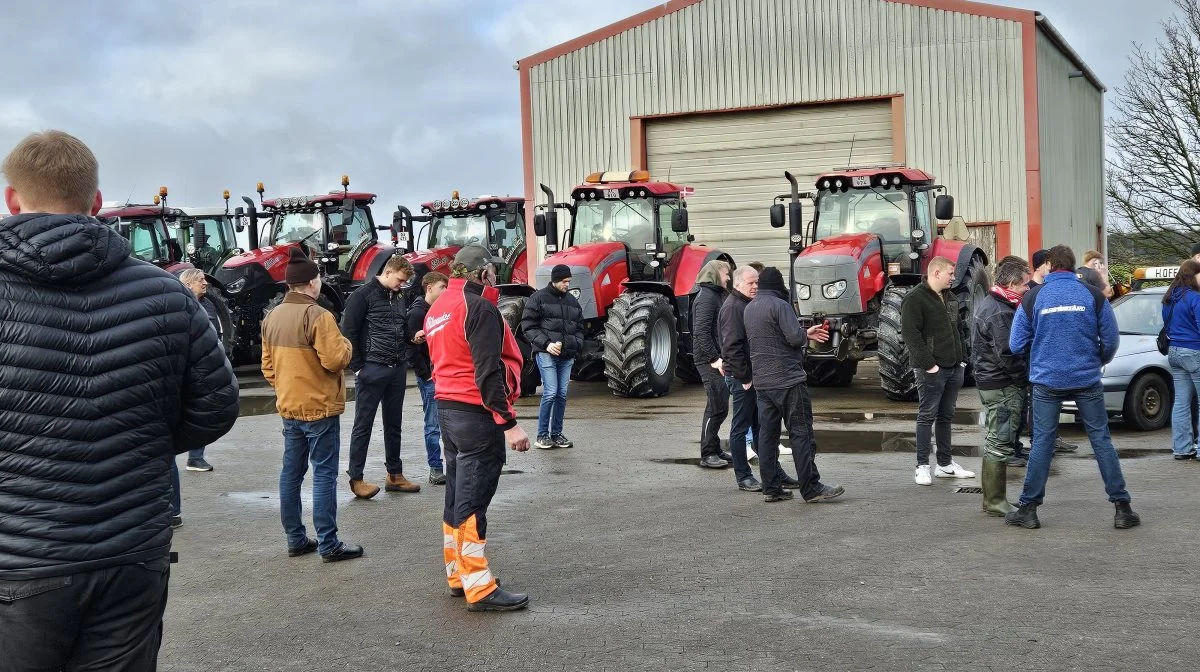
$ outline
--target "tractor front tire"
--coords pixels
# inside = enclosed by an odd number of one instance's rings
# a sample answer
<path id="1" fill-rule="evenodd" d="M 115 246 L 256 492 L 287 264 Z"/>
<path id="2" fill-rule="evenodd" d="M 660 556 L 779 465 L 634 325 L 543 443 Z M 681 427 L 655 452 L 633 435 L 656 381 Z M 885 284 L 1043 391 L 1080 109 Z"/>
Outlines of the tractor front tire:
<path id="1" fill-rule="evenodd" d="M 218 319 L 217 321 L 220 329 L 219 337 L 225 353 L 232 356 L 237 340 L 234 324 L 227 300 L 223 293 L 218 291 L 211 291 L 206 293 L 206 297 L 215 307 Z"/>
<path id="2" fill-rule="evenodd" d="M 891 286 L 883 294 L 878 331 L 878 360 L 881 385 L 887 397 L 894 401 L 912 401 L 917 399 L 918 391 L 916 378 L 911 363 L 910 354 L 901 334 L 901 303 L 912 287 Z"/>
<path id="3" fill-rule="evenodd" d="M 807 384 L 811 387 L 847 387 L 851 385 L 858 368 L 858 360 L 852 360 L 838 361 L 829 359 L 806 359 Z"/>
<path id="4" fill-rule="evenodd" d="M 501 315 L 514 335 L 522 356 L 521 387 L 521 397 L 535 395 L 537 387 L 541 384 L 540 372 L 537 366 L 531 344 L 525 336 L 521 327 L 521 321 L 527 297 L 519 296 L 500 296 L 497 305 Z"/>
<path id="5" fill-rule="evenodd" d="M 604 344 L 605 373 L 610 388 L 616 396 L 640 398 L 657 397 L 667 394 L 676 372 L 678 349 L 678 336 L 676 319 L 670 302 L 660 294 L 645 292 L 628 292 L 620 295 L 608 311 Z"/>
<path id="6" fill-rule="evenodd" d="M 955 290 L 959 307 L 959 324 L 964 346 L 963 361 L 968 363 L 965 371 L 964 386 L 975 386 L 974 373 L 970 349 L 971 345 L 970 326 L 973 315 L 973 310 L 976 303 L 986 297 L 989 290 L 989 280 L 985 264 L 981 258 L 975 257 L 968 268 L 962 283 Z"/>

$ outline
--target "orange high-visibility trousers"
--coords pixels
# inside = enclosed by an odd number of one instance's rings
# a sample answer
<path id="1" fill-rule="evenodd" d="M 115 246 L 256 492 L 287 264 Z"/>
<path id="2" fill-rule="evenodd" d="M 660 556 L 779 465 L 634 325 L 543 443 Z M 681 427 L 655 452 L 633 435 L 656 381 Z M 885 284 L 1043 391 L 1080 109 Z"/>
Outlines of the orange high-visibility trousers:
<path id="1" fill-rule="evenodd" d="M 458 575 L 458 552 L 459 537 L 458 530 L 443 522 L 443 554 L 447 581 L 451 589 L 462 589 L 462 584 Z"/>
<path id="2" fill-rule="evenodd" d="M 497 587 L 494 577 L 490 571 L 485 552 L 486 541 L 478 534 L 475 515 L 471 515 L 458 529 L 458 554 L 457 563 L 458 575 L 468 603 L 478 602 L 492 593 Z"/>

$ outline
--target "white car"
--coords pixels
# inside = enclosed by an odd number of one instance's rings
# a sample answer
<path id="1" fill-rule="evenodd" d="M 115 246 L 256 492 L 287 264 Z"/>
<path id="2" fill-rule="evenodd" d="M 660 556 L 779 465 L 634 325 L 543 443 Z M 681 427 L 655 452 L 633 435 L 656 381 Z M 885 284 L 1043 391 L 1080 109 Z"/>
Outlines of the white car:
<path id="1" fill-rule="evenodd" d="M 1120 333 L 1120 343 L 1114 359 L 1102 369 L 1106 408 L 1110 415 L 1120 415 L 1128 427 L 1143 431 L 1159 430 L 1169 424 L 1173 403 L 1173 383 L 1166 356 L 1157 351 L 1157 337 L 1163 325 L 1162 314 L 1162 301 L 1166 287 L 1155 287 L 1129 293 L 1112 302 Z M 1075 402 L 1066 402 L 1063 406 L 1063 413 L 1076 413 Z"/>

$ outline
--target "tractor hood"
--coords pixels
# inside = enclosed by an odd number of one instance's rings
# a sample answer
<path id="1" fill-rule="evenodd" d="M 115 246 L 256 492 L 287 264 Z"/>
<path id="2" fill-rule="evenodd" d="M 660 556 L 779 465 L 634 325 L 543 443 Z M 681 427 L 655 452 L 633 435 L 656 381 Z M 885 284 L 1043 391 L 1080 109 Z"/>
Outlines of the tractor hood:
<path id="1" fill-rule="evenodd" d="M 613 253 L 619 251 L 624 255 L 625 245 L 619 242 L 595 242 L 576 245 L 565 250 L 546 257 L 542 264 L 547 270 L 547 278 L 550 269 L 557 264 L 564 264 L 573 268 L 578 267 L 593 269 Z M 540 270 L 537 276 L 541 276 Z"/>
<path id="2" fill-rule="evenodd" d="M 234 272 L 240 269 L 245 270 L 252 266 L 258 266 L 265 270 L 275 282 L 282 282 L 287 266 L 291 247 L 296 244 L 262 247 L 232 257 L 223 264 L 217 275 L 219 280 L 228 285 L 235 279 L 245 275 Z"/>
<path id="3" fill-rule="evenodd" d="M 817 241 L 803 250 L 800 254 L 800 258 L 809 257 L 829 257 L 838 256 L 859 259 L 870 244 L 877 239 L 874 234 L 866 233 L 859 233 L 855 234 L 840 234 Z"/>
<path id="4" fill-rule="evenodd" d="M 437 271 L 449 276 L 455 255 L 461 250 L 461 246 L 450 246 L 429 250 L 422 250 L 404 255 L 414 266 L 418 264 L 425 264 L 430 271 Z"/>
<path id="5" fill-rule="evenodd" d="M 549 284 L 553 267 L 560 264 L 570 266 L 572 273 L 569 290 L 579 301 L 585 320 L 603 316 L 621 290 L 621 283 L 628 278 L 628 260 L 625 245 L 618 242 L 598 242 L 578 245 L 547 257 L 537 269 L 533 285 L 539 289 Z"/>

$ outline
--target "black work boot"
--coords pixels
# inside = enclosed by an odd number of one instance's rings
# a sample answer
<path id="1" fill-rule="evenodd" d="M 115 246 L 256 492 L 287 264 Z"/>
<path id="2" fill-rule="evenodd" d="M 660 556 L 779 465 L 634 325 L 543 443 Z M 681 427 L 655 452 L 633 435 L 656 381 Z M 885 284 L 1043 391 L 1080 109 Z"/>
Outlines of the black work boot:
<path id="1" fill-rule="evenodd" d="M 1115 510 L 1114 527 L 1117 529 L 1128 529 L 1140 525 L 1140 516 L 1132 510 L 1130 502 L 1115 502 Z"/>
<path id="2" fill-rule="evenodd" d="M 468 605 L 468 611 L 511 611 L 525 608 L 529 602 L 528 594 L 508 592 L 498 586 L 495 590 L 481 600 Z"/>
<path id="3" fill-rule="evenodd" d="M 1004 522 L 1008 525 L 1019 526 L 1028 529 L 1036 529 L 1040 527 L 1040 523 L 1037 516 L 1037 504 L 1025 504 L 1020 506 L 1017 510 L 1006 514 Z"/>

